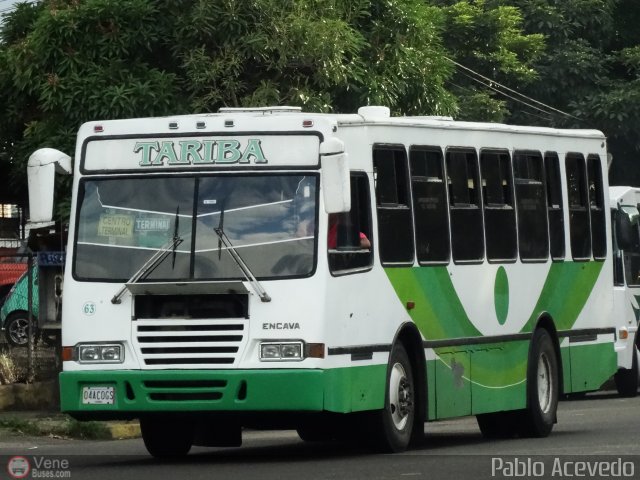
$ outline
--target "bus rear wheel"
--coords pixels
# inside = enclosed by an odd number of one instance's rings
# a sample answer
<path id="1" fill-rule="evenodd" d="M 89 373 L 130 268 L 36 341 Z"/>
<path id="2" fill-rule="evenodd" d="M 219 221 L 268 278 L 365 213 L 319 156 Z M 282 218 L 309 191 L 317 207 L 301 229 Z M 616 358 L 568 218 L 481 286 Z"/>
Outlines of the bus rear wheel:
<path id="1" fill-rule="evenodd" d="M 194 435 L 194 425 L 190 420 L 181 418 L 144 417 L 140 419 L 140 426 L 143 439 L 145 446 L 150 454 L 156 458 L 172 458 L 181 457 L 187 455 L 190 450 L 193 443 Z"/>
<path id="2" fill-rule="evenodd" d="M 399 343 L 392 348 L 387 373 L 387 382 L 384 409 L 374 413 L 373 425 L 376 430 L 374 437 L 377 447 L 383 451 L 390 452 L 398 452 L 406 450 L 411 440 L 416 412 L 415 407 L 415 386 L 412 367 L 407 353 L 403 345 Z"/>
<path id="3" fill-rule="evenodd" d="M 549 435 L 556 420 L 559 392 L 558 360 L 551 336 L 546 329 L 540 328 L 535 331 L 532 340 L 527 371 L 527 409 L 521 413 L 520 432 L 523 436 L 538 437 L 545 437 Z"/>

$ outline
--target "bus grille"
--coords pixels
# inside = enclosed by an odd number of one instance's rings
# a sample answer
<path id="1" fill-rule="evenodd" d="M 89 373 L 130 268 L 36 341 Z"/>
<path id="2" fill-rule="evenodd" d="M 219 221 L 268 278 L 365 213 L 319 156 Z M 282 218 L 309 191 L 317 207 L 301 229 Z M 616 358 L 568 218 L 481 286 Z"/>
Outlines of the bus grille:
<path id="1" fill-rule="evenodd" d="M 187 320 L 183 319 L 137 319 L 133 324 L 136 351 L 147 367 L 160 369 L 175 368 L 209 368 L 232 367 L 238 359 L 238 355 L 245 340 L 246 319 Z"/>

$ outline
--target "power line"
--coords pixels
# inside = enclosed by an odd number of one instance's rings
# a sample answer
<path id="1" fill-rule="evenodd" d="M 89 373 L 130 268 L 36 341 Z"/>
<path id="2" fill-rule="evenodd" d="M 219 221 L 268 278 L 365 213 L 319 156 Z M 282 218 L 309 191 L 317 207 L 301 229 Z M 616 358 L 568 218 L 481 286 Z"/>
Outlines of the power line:
<path id="1" fill-rule="evenodd" d="M 522 104 L 528 107 L 543 113 L 550 115 L 553 112 L 538 107 L 530 103 L 526 102 L 506 93 L 501 91 L 490 84 L 482 81 L 467 74 L 463 73 L 461 74 L 463 75 L 471 80 L 481 84 L 501 95 L 502 95 L 514 101 Z M 566 114 L 570 116 L 572 115 Z"/>
<path id="2" fill-rule="evenodd" d="M 480 78 L 475 78 L 463 73 L 467 77 L 483 85 L 504 96 L 542 112 L 548 114 L 552 111 L 574 119 L 579 120 L 578 118 L 568 113 L 555 108 L 534 99 L 503 85 L 498 82 L 483 75 L 445 56 L 444 58 L 451 62 L 451 63 L 464 70 Z M 501 88 L 527 100 L 528 102 L 512 96 L 500 90 Z M 548 110 L 532 105 L 534 103 L 541 106 Z"/>
<path id="3" fill-rule="evenodd" d="M 522 113 L 533 116 L 545 121 L 550 121 L 552 117 L 548 116 L 552 113 L 551 112 L 547 112 L 540 109 L 537 109 L 546 115 L 541 115 L 522 109 Z M 470 93 L 475 93 L 471 88 L 460 85 L 450 81 L 448 83 L 461 90 L 466 91 Z M 475 78 L 469 77 L 471 79 L 475 81 Z"/>

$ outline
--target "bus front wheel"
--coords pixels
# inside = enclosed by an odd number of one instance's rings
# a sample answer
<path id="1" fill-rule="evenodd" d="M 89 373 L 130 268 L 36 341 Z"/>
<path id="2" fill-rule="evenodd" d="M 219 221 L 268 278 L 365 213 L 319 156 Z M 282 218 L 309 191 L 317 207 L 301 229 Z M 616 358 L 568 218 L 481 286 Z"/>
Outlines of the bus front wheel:
<path id="1" fill-rule="evenodd" d="M 559 392 L 558 360 L 551 336 L 546 329 L 540 328 L 535 331 L 532 340 L 527 371 L 527 408 L 523 413 L 520 425 L 522 435 L 533 437 L 545 437 L 549 435 L 556 420 Z"/>
<path id="2" fill-rule="evenodd" d="M 410 442 L 416 413 L 415 406 L 415 387 L 412 367 L 407 353 L 403 345 L 399 343 L 392 348 L 387 373 L 387 382 L 384 409 L 376 412 L 373 424 L 376 428 L 375 437 L 378 446 L 381 450 L 389 452 L 398 452 L 406 450 Z"/>
<path id="3" fill-rule="evenodd" d="M 140 426 L 143 439 L 145 446 L 150 454 L 154 457 L 159 458 L 172 458 L 181 457 L 187 455 L 192 445 L 194 437 L 194 426 L 192 422 L 187 419 L 179 418 L 144 417 L 140 419 Z"/>

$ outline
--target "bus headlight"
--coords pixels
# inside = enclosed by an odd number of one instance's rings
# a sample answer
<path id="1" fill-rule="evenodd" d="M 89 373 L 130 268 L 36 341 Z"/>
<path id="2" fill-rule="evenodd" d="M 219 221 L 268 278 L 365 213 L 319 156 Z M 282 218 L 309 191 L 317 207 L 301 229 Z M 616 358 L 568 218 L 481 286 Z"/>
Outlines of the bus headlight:
<path id="1" fill-rule="evenodd" d="M 123 363 L 124 359 L 124 349 L 122 344 L 116 343 L 111 343 L 109 344 L 80 344 L 76 346 L 77 352 L 77 361 L 80 363 Z"/>
<path id="2" fill-rule="evenodd" d="M 260 344 L 260 361 L 300 361 L 304 359 L 303 353 L 304 351 L 302 341 L 295 341 L 291 342 L 264 342 Z"/>

